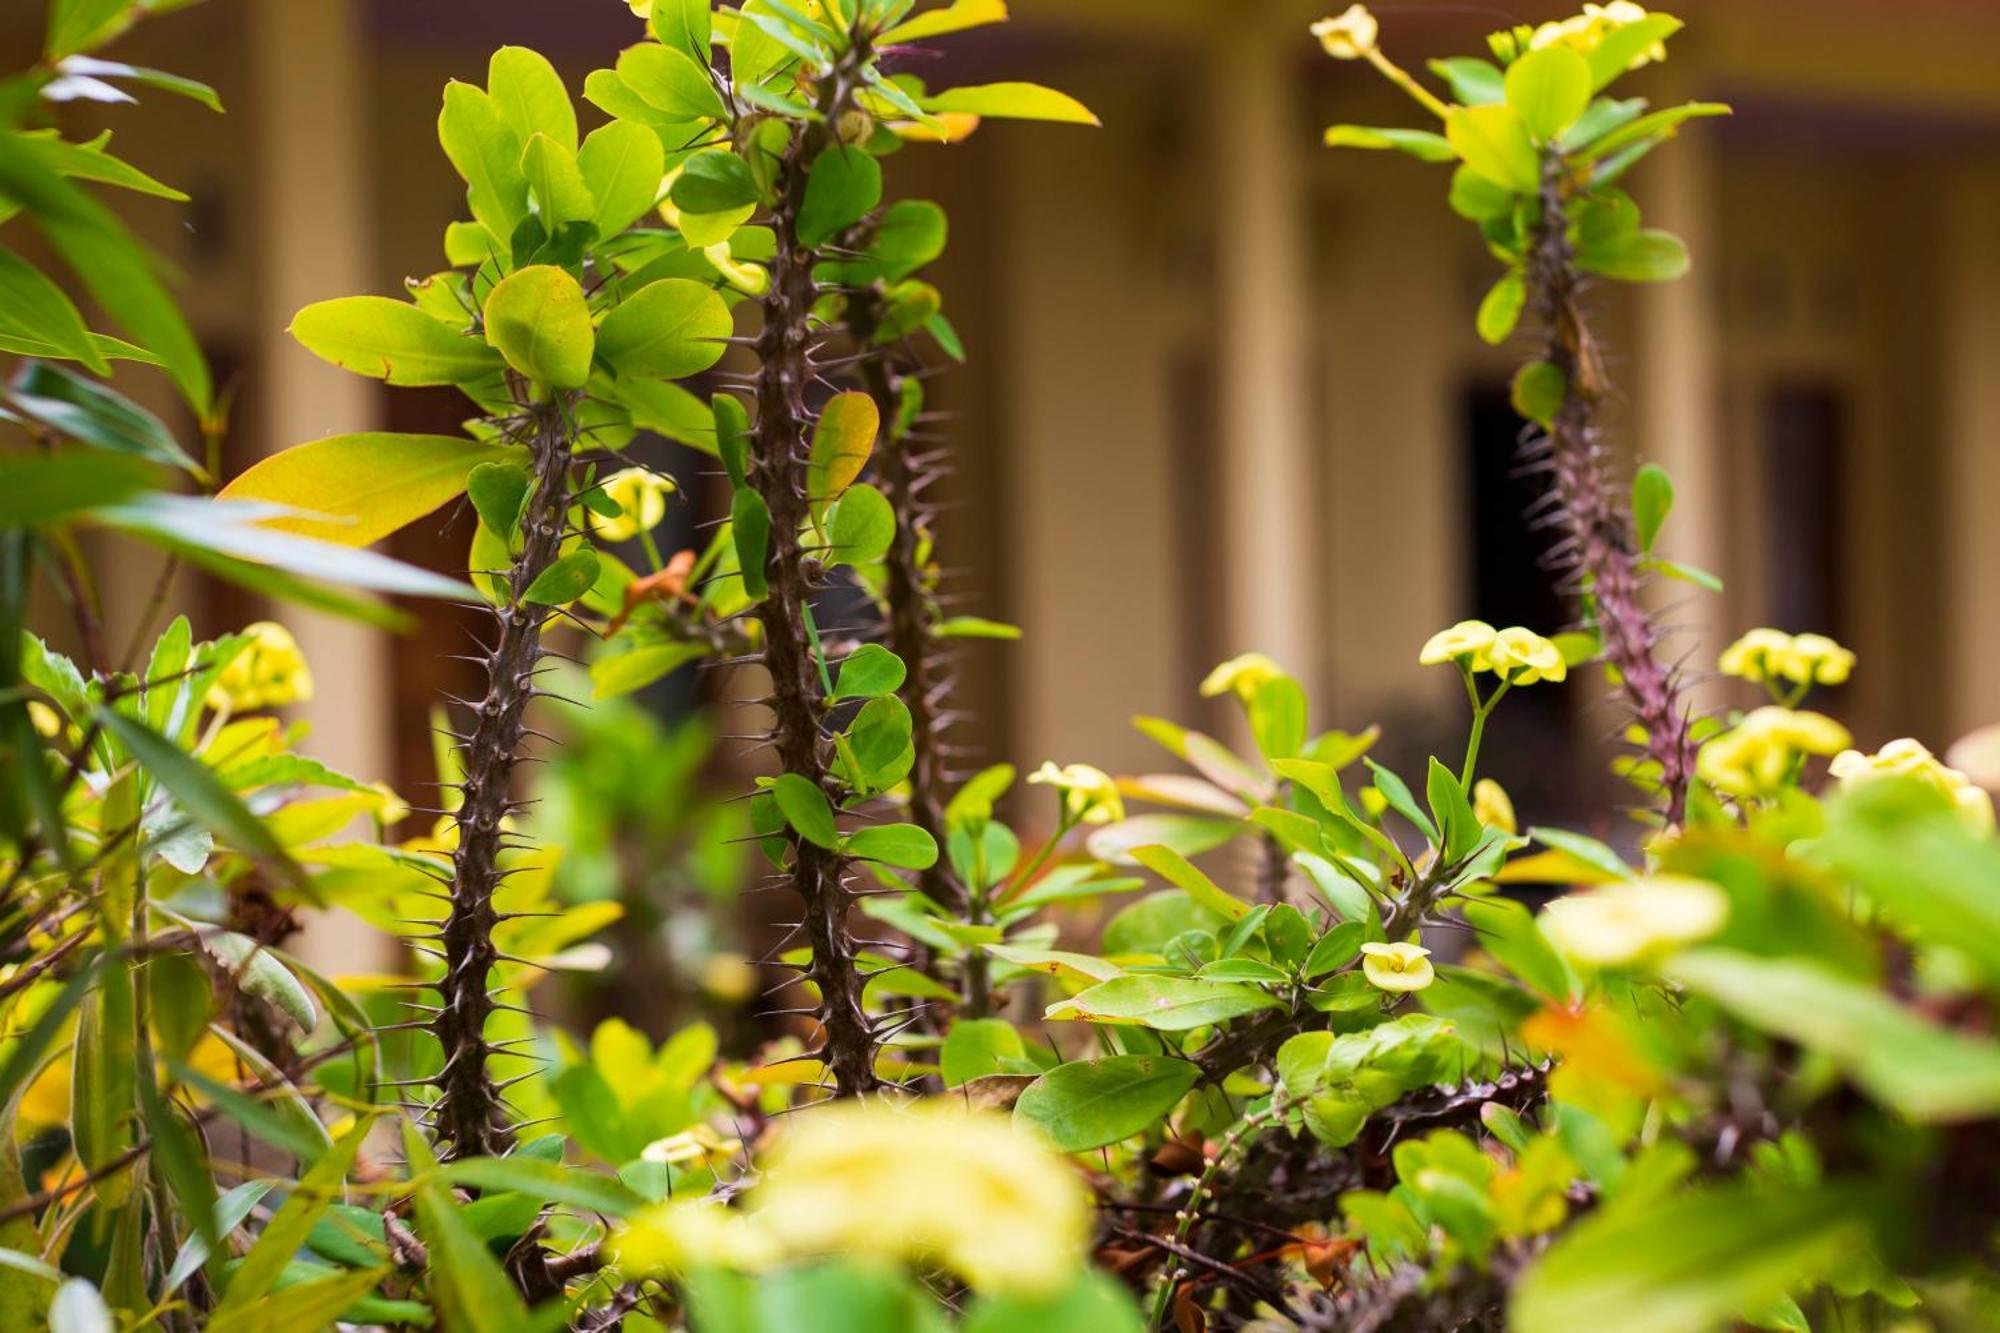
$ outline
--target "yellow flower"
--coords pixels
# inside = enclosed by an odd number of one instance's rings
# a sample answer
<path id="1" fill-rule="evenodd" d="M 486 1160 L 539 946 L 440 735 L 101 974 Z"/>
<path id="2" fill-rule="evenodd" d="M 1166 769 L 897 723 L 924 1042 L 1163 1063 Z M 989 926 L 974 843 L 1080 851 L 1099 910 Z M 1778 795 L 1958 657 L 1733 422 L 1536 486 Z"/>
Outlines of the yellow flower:
<path id="1" fill-rule="evenodd" d="M 671 478 L 642 467 L 628 467 L 613 474 L 602 483 L 603 495 L 619 506 L 621 512 L 616 518 L 591 513 L 589 522 L 597 536 L 607 542 L 626 541 L 657 526 L 666 515 L 666 497 L 678 489 Z"/>
<path id="2" fill-rule="evenodd" d="M 1510 627 L 1499 631 L 1476 665 L 1494 671 L 1512 684 L 1525 685 L 1541 681 L 1560 682 L 1565 679 L 1567 664 L 1559 648 L 1550 640 L 1523 627 Z"/>
<path id="3" fill-rule="evenodd" d="M 1369 982 L 1380 989 L 1392 992 L 1414 992 L 1428 987 L 1434 979 L 1434 967 L 1428 960 L 1430 951 L 1422 946 L 1410 943 L 1371 943 L 1362 944 L 1364 975 Z"/>
<path id="4" fill-rule="evenodd" d="M 27 705 L 27 709 L 31 724 L 38 735 L 46 739 L 53 739 L 62 735 L 65 730 L 65 723 L 62 715 L 55 708 L 38 700 L 30 700 Z"/>
<path id="5" fill-rule="evenodd" d="M 1751 629 L 1722 652 L 1717 665 L 1723 674 L 1759 683 L 1782 679 L 1800 685 L 1838 685 L 1850 678 L 1856 655 L 1827 636 L 1809 633 L 1794 636 L 1768 627 Z"/>
<path id="6" fill-rule="evenodd" d="M 226 709 L 239 713 L 310 700 L 313 696 L 313 678 L 295 639 L 283 625 L 268 621 L 252 623 L 243 632 L 250 640 L 224 668 L 206 695 L 207 706 L 215 710 Z"/>
<path id="7" fill-rule="evenodd" d="M 709 1264 L 753 1270 L 793 1258 L 840 1254 L 943 1267 L 979 1291 L 1050 1292 L 1072 1280 L 1086 1254 L 1091 1224 L 1089 1193 L 1071 1167 L 991 1112 L 970 1112 L 944 1099 L 901 1106 L 879 1101 L 820 1107 L 799 1117 L 765 1164 L 764 1178 L 751 1192 L 747 1212 L 694 1202 L 663 1205 L 634 1219 L 614 1243 L 621 1264 L 629 1269 L 680 1271 Z"/>
<path id="8" fill-rule="evenodd" d="M 1697 758 L 1697 773 L 1720 792 L 1739 797 L 1757 797 L 1772 795 L 1790 779 L 1801 755 L 1833 755 L 1851 744 L 1851 736 L 1841 724 L 1822 714 L 1767 705 L 1750 712 L 1735 727 L 1704 743 Z"/>
<path id="9" fill-rule="evenodd" d="M 1925 746 L 1911 737 L 1892 741 L 1871 756 L 1847 749 L 1834 758 L 1829 769 L 1844 790 L 1887 777 L 1904 777 L 1926 782 L 1953 802 L 1966 824 L 1975 832 L 1986 833 L 1995 828 L 1995 815 L 1991 796 L 1961 772 L 1938 761 Z"/>
<path id="10" fill-rule="evenodd" d="M 1379 30 L 1378 21 L 1363 4 L 1355 3 L 1339 16 L 1321 19 L 1312 25 L 1310 31 L 1320 42 L 1326 53 L 1335 59 L 1350 60 L 1364 57 L 1375 49 Z"/>
<path id="11" fill-rule="evenodd" d="M 650 19 L 655 0 L 626 0 L 633 14 L 642 19 Z"/>
<path id="12" fill-rule="evenodd" d="M 694 1164 L 712 1166 L 726 1161 L 743 1150 L 741 1138 L 725 1138 L 705 1123 L 698 1123 L 687 1130 L 655 1141 L 642 1150 L 642 1158 L 647 1161 L 675 1165 Z"/>
<path id="13" fill-rule="evenodd" d="M 758 263 L 734 260 L 730 242 L 722 241 L 703 248 L 703 254 L 731 285 L 753 297 L 761 297 L 770 289 L 770 271 Z"/>
<path id="14" fill-rule="evenodd" d="M 1482 826 L 1497 828 L 1510 835 L 1518 833 L 1518 824 L 1515 810 L 1508 794 L 1500 784 L 1492 779 L 1480 779 L 1474 784 L 1472 805 L 1475 816 Z"/>
<path id="15" fill-rule="evenodd" d="M 1488 623 L 1478 620 L 1465 620 L 1433 635 L 1422 648 L 1418 661 L 1423 665 L 1434 665 L 1470 658 L 1474 670 L 1484 666 L 1484 654 L 1497 638 L 1497 631 Z"/>
<path id="16" fill-rule="evenodd" d="M 1563 20 L 1545 23 L 1536 28 L 1529 43 L 1531 49 L 1540 49 L 1554 45 L 1566 45 L 1586 56 L 1595 50 L 1607 36 L 1621 28 L 1649 17 L 1648 11 L 1632 0 L 1612 0 L 1606 4 L 1585 3 L 1581 14 Z M 1666 59 L 1665 42 L 1656 42 L 1633 57 L 1627 66 L 1628 70 Z"/>
<path id="17" fill-rule="evenodd" d="M 1544 909 L 1540 922 L 1543 933 L 1560 952 L 1577 961 L 1600 968 L 1627 965 L 1714 935 L 1728 919 L 1730 901 L 1720 888 L 1705 881 L 1682 876 L 1662 875 L 1616 882 L 1554 900 Z"/>
<path id="18" fill-rule="evenodd" d="M 1026 781 L 1033 784 L 1049 785 L 1061 792 L 1066 819 L 1093 824 L 1106 824 L 1125 818 L 1122 798 L 1112 778 L 1101 770 L 1086 764 L 1072 764 L 1060 767 L 1046 760 Z"/>
<path id="19" fill-rule="evenodd" d="M 1285 674 L 1281 666 L 1267 655 L 1252 652 L 1240 655 L 1218 665 L 1203 680 L 1199 688 L 1200 697 L 1209 698 L 1232 692 L 1247 704 L 1254 697 L 1262 685 Z"/>

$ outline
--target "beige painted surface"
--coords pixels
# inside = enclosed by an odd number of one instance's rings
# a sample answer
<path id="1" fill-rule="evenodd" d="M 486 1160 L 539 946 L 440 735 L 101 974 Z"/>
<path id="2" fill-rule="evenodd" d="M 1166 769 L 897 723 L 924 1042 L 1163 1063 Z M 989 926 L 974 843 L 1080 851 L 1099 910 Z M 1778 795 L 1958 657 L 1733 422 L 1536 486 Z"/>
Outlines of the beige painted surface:
<path id="1" fill-rule="evenodd" d="M 1944 202 L 1946 267 L 1953 277 L 1945 308 L 1945 420 L 1950 558 L 1942 574 L 1949 597 L 1946 622 L 1952 633 L 1948 723 L 1950 737 L 2000 719 L 2000 246 L 2000 169 L 1989 165 L 1951 181 Z"/>

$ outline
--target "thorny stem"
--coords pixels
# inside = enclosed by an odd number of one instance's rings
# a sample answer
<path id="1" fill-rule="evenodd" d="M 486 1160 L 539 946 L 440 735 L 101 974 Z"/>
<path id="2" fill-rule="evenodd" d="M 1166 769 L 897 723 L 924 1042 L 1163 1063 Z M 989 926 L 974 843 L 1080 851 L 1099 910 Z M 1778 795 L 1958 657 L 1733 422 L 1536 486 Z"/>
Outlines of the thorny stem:
<path id="1" fill-rule="evenodd" d="M 946 780 L 941 744 L 944 725 L 936 704 L 945 682 L 936 662 L 936 602 L 920 556 L 927 515 L 918 494 L 931 479 L 915 460 L 907 433 L 899 430 L 901 374 L 887 348 L 865 356 L 858 369 L 862 384 L 877 406 L 883 432 L 874 458 L 880 487 L 896 518 L 896 531 L 884 560 L 889 645 L 907 669 L 901 697 L 911 713 L 914 758 L 909 778 L 909 818 L 942 848 L 946 840 L 944 812 Z M 848 303 L 848 324 L 858 353 L 873 349 L 884 302 L 880 292 L 872 288 L 854 293 Z M 963 909 L 968 897 L 942 856 L 917 881 L 922 891 L 947 908 Z"/>
<path id="2" fill-rule="evenodd" d="M 1655 657 L 1659 635 L 1640 600 L 1640 563 L 1630 519 L 1616 501 L 1609 478 L 1598 417 L 1599 404 L 1607 386 L 1598 351 L 1580 301 L 1582 282 L 1567 233 L 1561 158 L 1551 154 L 1544 168 L 1541 214 L 1527 262 L 1527 281 L 1546 331 L 1544 358 L 1561 371 L 1568 390 L 1545 434 L 1530 440 L 1525 449 L 1538 456 L 1546 452 L 1552 464 L 1565 539 L 1552 555 L 1552 565 L 1573 569 L 1579 577 L 1579 592 L 1591 601 L 1607 664 L 1615 672 L 1619 694 L 1643 730 L 1645 754 L 1658 766 L 1666 826 L 1674 829 L 1682 823 L 1694 752 L 1678 673 Z"/>
<path id="3" fill-rule="evenodd" d="M 796 132 L 779 165 L 772 221 L 776 242 L 757 349 L 755 448 L 748 475 L 771 514 L 766 568 L 768 595 L 759 615 L 765 630 L 764 663 L 770 675 L 775 747 L 785 771 L 804 777 L 837 801 L 839 791 L 829 772 L 829 748 L 820 726 L 825 700 L 818 657 L 809 641 L 808 616 L 817 567 L 801 549 L 800 532 L 808 513 L 807 388 L 816 376 L 807 350 L 817 289 L 812 272 L 819 253 L 799 240 L 797 225 L 810 165 L 820 151 L 840 151 L 825 126 L 837 125 L 850 100 L 866 44 L 857 41 L 828 75 L 822 96 L 823 121 Z M 878 1042 L 863 1006 L 863 983 L 846 923 L 851 901 L 842 857 L 792 833 L 790 881 L 802 905 L 803 925 L 812 953 L 808 974 L 819 990 L 824 1059 L 839 1097 L 862 1095 L 879 1086 L 873 1063 Z"/>
<path id="4" fill-rule="evenodd" d="M 1176 1215 L 1175 1246 L 1182 1251 L 1187 1249 L 1204 1201 L 1212 1196 L 1217 1178 L 1226 1164 L 1237 1154 L 1248 1140 L 1272 1123 L 1282 1119 L 1288 1103 L 1282 1087 L 1273 1092 L 1270 1102 L 1263 1109 L 1245 1116 L 1226 1133 L 1220 1145 L 1208 1155 L 1187 1201 Z M 1190 1275 L 1185 1267 L 1171 1269 L 1164 1275 L 1155 1296 L 1150 1328 L 1163 1327 L 1176 1288 Z"/>
<path id="5" fill-rule="evenodd" d="M 509 1134 L 502 1096 L 488 1069 L 487 1021 L 494 1010 L 490 977 L 499 956 L 492 935 L 500 919 L 493 902 L 504 875 L 498 861 L 503 847 L 502 821 L 513 806 L 509 780 L 523 740 L 525 708 L 534 696 L 542 630 L 555 608 L 525 603 L 523 594 L 558 557 L 566 532 L 573 436 L 573 397 L 560 395 L 528 408 L 527 440 L 533 477 L 522 517 L 522 549 L 508 572 L 506 604 L 496 612 L 500 632 L 488 662 L 488 686 L 466 746 L 465 773 L 457 824 L 450 911 L 442 931 L 443 975 L 436 984 L 441 1006 L 432 1024 L 445 1060 L 436 1080 L 439 1095 L 433 1109 L 436 1137 L 449 1157 L 494 1155 L 504 1151 Z"/>

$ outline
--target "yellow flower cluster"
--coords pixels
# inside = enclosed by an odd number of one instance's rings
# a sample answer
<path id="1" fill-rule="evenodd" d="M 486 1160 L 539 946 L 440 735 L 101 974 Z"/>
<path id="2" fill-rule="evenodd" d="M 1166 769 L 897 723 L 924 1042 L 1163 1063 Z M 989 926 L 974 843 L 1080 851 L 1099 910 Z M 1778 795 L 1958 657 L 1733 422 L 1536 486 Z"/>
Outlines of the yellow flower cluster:
<path id="1" fill-rule="evenodd" d="M 242 631 L 251 639 L 224 668 L 205 696 L 208 708 L 241 713 L 311 700 L 313 696 L 313 678 L 297 642 L 285 627 L 274 622 L 255 622 Z"/>
<path id="2" fill-rule="evenodd" d="M 1982 835 L 1995 829 L 1995 813 L 1991 796 L 1961 772 L 1942 763 L 1923 744 L 1909 737 L 1892 741 L 1870 756 L 1849 748 L 1836 756 L 1829 769 L 1844 790 L 1887 777 L 1912 778 L 1929 784 L 1951 800 L 1968 826 Z"/>
<path id="3" fill-rule="evenodd" d="M 629 467 L 614 473 L 602 483 L 603 495 L 621 508 L 619 516 L 609 517 L 592 513 L 589 520 L 594 533 L 606 542 L 626 541 L 657 526 L 665 517 L 667 496 L 675 492 L 676 484 L 671 478 L 642 467 Z"/>
<path id="4" fill-rule="evenodd" d="M 1768 705 L 1749 712 L 1736 726 L 1703 744 L 1697 759 L 1697 774 L 1718 791 L 1737 797 L 1749 798 L 1773 795 L 1793 777 L 1798 759 L 1804 755 L 1835 755 L 1853 742 L 1845 727 L 1823 714 Z"/>
<path id="5" fill-rule="evenodd" d="M 1613 883 L 1556 899 L 1545 907 L 1540 920 L 1541 930 L 1558 951 L 1579 962 L 1599 968 L 1623 966 L 1651 958 L 1714 935 L 1728 919 L 1729 898 L 1714 884 L 1684 876 L 1661 875 Z"/>
<path id="6" fill-rule="evenodd" d="M 1483 621 L 1466 619 L 1432 636 L 1420 651 L 1420 665 L 1458 663 L 1473 672 L 1492 671 L 1511 685 L 1525 685 L 1541 681 L 1560 682 L 1566 678 L 1567 663 L 1555 642 L 1521 626 L 1497 629 Z"/>
<path id="7" fill-rule="evenodd" d="M 901 1106 L 879 1101 L 823 1107 L 800 1117 L 770 1157 L 744 1211 L 705 1202 L 668 1203 L 635 1217 L 613 1242 L 620 1266 L 632 1272 L 678 1271 L 715 1266 L 755 1271 L 794 1259 L 839 1254 L 943 1267 L 979 1291 L 1049 1292 L 1071 1280 L 1086 1253 L 1091 1223 L 1089 1195 L 1078 1176 L 1061 1160 L 1013 1129 L 1007 1118 L 936 1100 Z"/>
<path id="8" fill-rule="evenodd" d="M 1771 628 L 1755 628 L 1747 632 L 1721 653 L 1718 664 L 1722 674 L 1758 683 L 1782 680 L 1798 685 L 1838 685 L 1848 680 L 1855 664 L 1855 654 L 1827 636 L 1812 633 L 1793 635 Z"/>
<path id="9" fill-rule="evenodd" d="M 1559 45 L 1567 46 L 1586 56 L 1595 50 L 1607 36 L 1621 28 L 1648 18 L 1648 11 L 1631 0 L 1612 0 L 1606 4 L 1585 3 L 1582 13 L 1567 19 L 1545 23 L 1536 28 L 1529 42 L 1530 50 Z M 1662 42 L 1653 44 L 1634 57 L 1627 69 L 1635 69 L 1648 63 L 1667 59 L 1665 46 Z"/>
<path id="10" fill-rule="evenodd" d="M 1310 31 L 1330 57 L 1343 60 L 1363 58 L 1376 48 L 1379 28 L 1377 20 L 1365 6 L 1357 3 L 1337 17 L 1324 18 L 1313 24 Z"/>
<path id="11" fill-rule="evenodd" d="M 1421 990 L 1432 984 L 1435 976 L 1434 968 L 1429 959 L 1430 950 L 1414 943 L 1371 943 L 1361 945 L 1363 974 L 1371 984 L 1385 991 L 1402 993 Z"/>
<path id="12" fill-rule="evenodd" d="M 1122 798 L 1113 779 L 1100 769 L 1084 763 L 1059 766 L 1046 761 L 1027 780 L 1030 784 L 1048 785 L 1060 791 L 1065 818 L 1069 821 L 1096 824 L 1107 824 L 1123 819 L 1125 813 Z"/>
<path id="13" fill-rule="evenodd" d="M 1281 666 L 1265 654 L 1252 652 L 1240 655 L 1218 665 L 1201 682 L 1199 692 L 1202 698 L 1216 697 L 1225 693 L 1234 693 L 1247 704 L 1264 684 L 1285 674 Z"/>

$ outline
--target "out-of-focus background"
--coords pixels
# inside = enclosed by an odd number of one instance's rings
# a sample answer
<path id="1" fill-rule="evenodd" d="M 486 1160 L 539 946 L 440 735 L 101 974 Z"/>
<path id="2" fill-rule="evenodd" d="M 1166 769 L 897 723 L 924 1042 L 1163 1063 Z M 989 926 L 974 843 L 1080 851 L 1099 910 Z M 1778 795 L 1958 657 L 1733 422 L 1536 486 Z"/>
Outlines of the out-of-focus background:
<path id="1" fill-rule="evenodd" d="M 1404 754 L 1423 753 L 1461 729 L 1456 678 L 1414 664 L 1425 636 L 1468 614 L 1553 631 L 1565 616 L 1533 568 L 1544 540 L 1522 523 L 1533 486 L 1512 475 L 1506 381 L 1522 349 L 1483 347 L 1470 317 L 1496 266 L 1444 202 L 1447 172 L 1402 157 L 1320 147 L 1328 122 L 1419 124 L 1422 113 L 1364 67 L 1327 60 L 1305 29 L 1322 10 L 1281 0 L 1014 0 L 1014 23 L 940 41 L 931 83 L 1029 77 L 1075 92 L 1102 116 L 1103 128 L 991 123 L 962 145 L 905 150 L 890 166 L 891 193 L 942 201 L 953 231 L 938 279 L 971 361 L 936 380 L 959 461 L 943 538 L 969 609 L 1022 625 L 1024 641 L 980 647 L 966 666 L 967 735 L 994 758 L 1088 760 L 1118 772 L 1159 766 L 1127 719 L 1148 712 L 1224 726 L 1193 688 L 1215 660 L 1258 647 L 1306 680 L 1323 725 L 1386 724 Z M 1681 492 L 1667 553 L 1723 576 L 1723 596 L 1663 589 L 1696 666 L 1750 625 L 1826 631 L 1859 651 L 1862 669 L 1826 701 L 1867 745 L 1911 733 L 1938 744 L 2000 715 L 2000 8 L 1989 0 L 1684 0 L 1671 59 L 1626 81 L 1657 104 L 1695 98 L 1733 102 L 1733 120 L 1698 122 L 1631 180 L 1651 219 L 1690 242 L 1693 279 L 1598 299 L 1621 390 L 1615 413 L 1619 445 L 1668 466 Z M 641 32 L 621 0 L 212 0 L 140 29 L 111 53 L 213 82 L 233 113 L 220 119 L 177 99 L 64 113 L 115 127 L 121 152 L 192 194 L 190 204 L 141 199 L 130 211 L 171 262 L 223 382 L 239 384 L 230 463 L 340 430 L 451 428 L 452 396 L 383 388 L 319 364 L 284 334 L 292 311 L 313 299 L 380 291 L 443 266 L 439 237 L 464 201 L 431 130 L 446 79 L 483 80 L 487 53 L 504 42 L 535 45 L 580 84 Z M 319 680 L 317 749 L 331 760 L 410 790 L 433 779 L 425 715 L 452 677 L 459 630 L 435 608 L 413 639 L 317 622 L 304 635 Z M 1529 813 L 1573 819 L 1574 775 L 1603 760 L 1599 687 L 1587 678 L 1510 703 L 1492 763 Z M 1568 7 L 1382 2 L 1382 42 L 1403 64 L 1481 51 L 1487 30 L 1564 16 Z M 443 566 L 462 559 L 466 530 L 442 515 L 397 538 L 397 553 Z M 211 633 L 256 615 L 236 594 L 188 580 L 177 595 Z M 43 7 L 19 2 L 0 15 L 0 41 L 33 51 Z M 151 581 L 136 561 L 114 573 L 111 600 L 135 612 Z M 651 700 L 656 709 L 686 707 L 686 685 Z"/>

